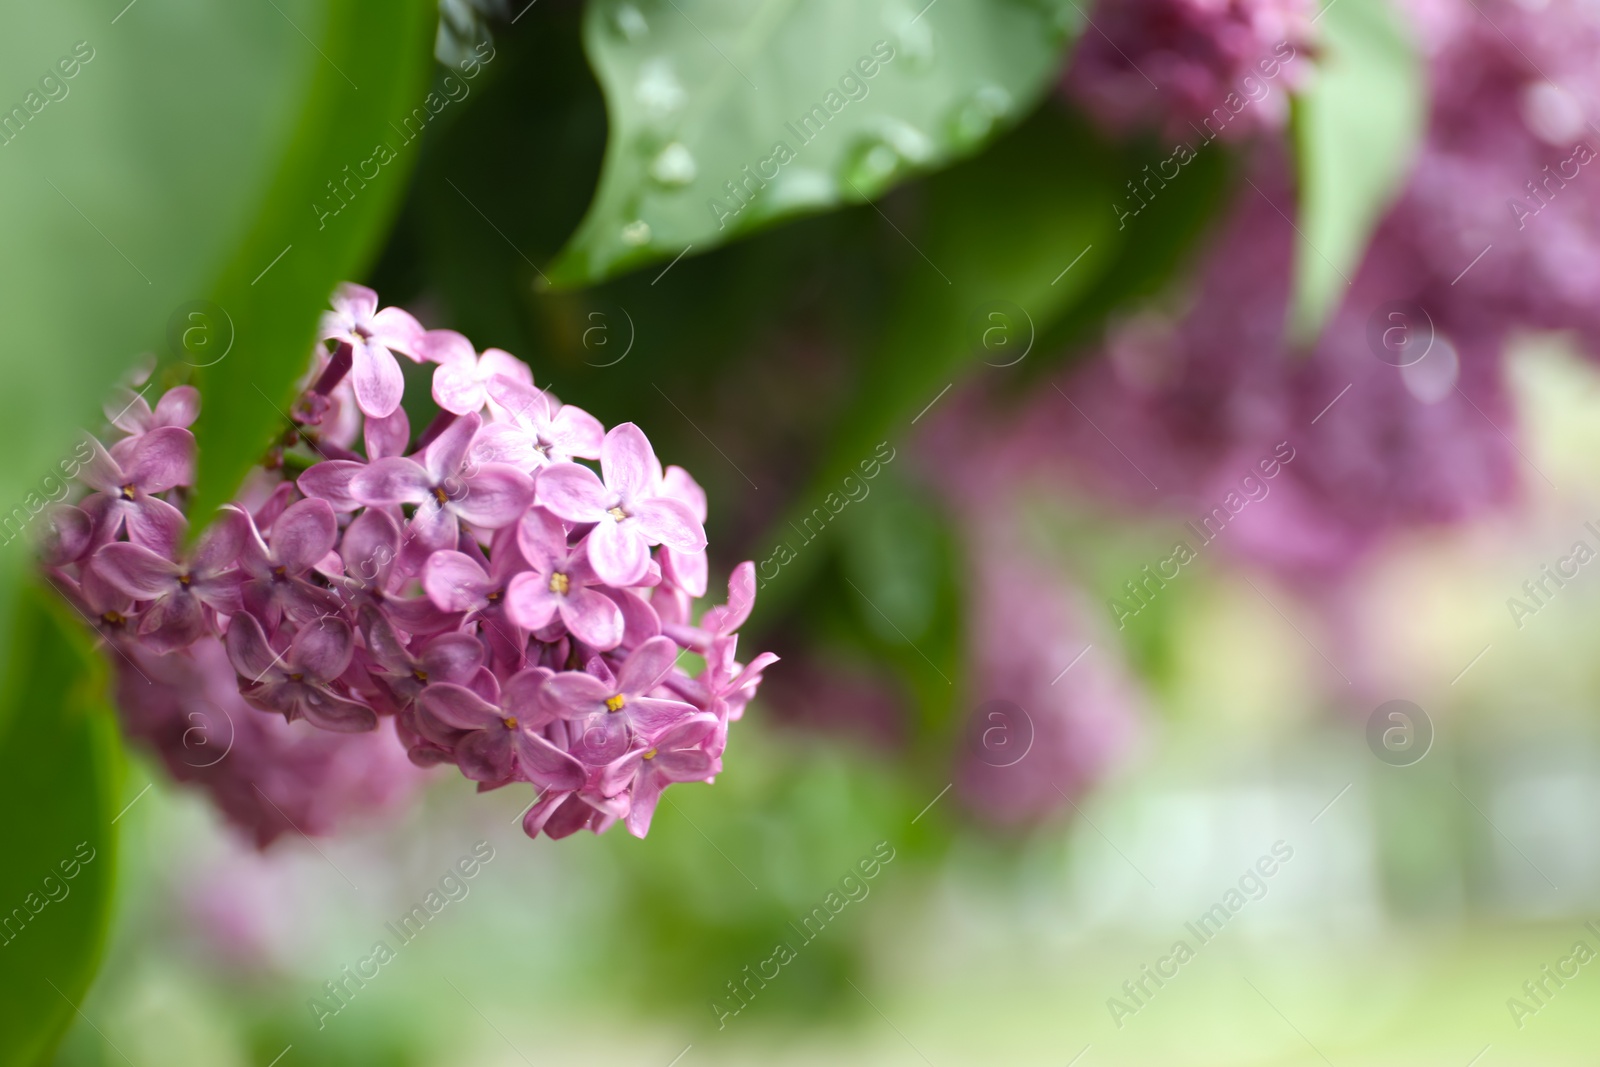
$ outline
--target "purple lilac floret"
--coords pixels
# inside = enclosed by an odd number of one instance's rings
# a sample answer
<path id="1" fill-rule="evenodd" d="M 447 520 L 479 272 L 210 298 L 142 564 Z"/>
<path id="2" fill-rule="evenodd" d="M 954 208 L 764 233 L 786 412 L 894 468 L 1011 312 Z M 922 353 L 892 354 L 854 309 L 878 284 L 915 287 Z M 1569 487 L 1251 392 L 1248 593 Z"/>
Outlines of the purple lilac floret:
<path id="1" fill-rule="evenodd" d="M 373 769 L 408 784 L 360 735 L 379 734 L 401 761 L 422 768 L 450 762 L 482 789 L 522 783 L 534 792 L 523 826 L 530 836 L 603 831 L 619 819 L 637 836 L 645 835 L 662 791 L 673 782 L 712 781 L 720 769 L 729 721 L 739 719 L 774 655 L 738 661 L 736 632 L 754 604 L 754 566 L 735 567 L 725 603 L 694 616 L 694 601 L 706 593 L 705 493 L 683 469 L 662 466 L 644 432 L 630 422 L 612 428 L 536 387 L 528 366 L 499 349 L 480 353 L 458 332 L 432 330 L 358 285 L 336 292 L 287 436 L 247 478 L 238 498 L 214 516 L 187 516 L 200 394 L 181 385 L 150 402 L 131 393 L 108 404 L 110 447 L 95 441 L 78 500 L 55 508 L 43 560 L 49 578 L 103 636 L 119 672 L 119 692 L 130 731 L 154 742 L 180 779 L 201 781 L 231 820 L 266 845 L 293 811 L 325 833 L 349 810 L 378 808 L 412 786 L 383 790 Z M 395 352 L 435 366 L 431 393 L 441 412 L 419 436 L 411 434 Z M 188 718 L 245 740 L 199 772 L 186 756 L 196 736 Z M 350 788 L 332 788 L 319 774 L 353 774 Z M 687 651 L 705 665 L 692 674 L 681 665 Z M 206 527 L 189 543 L 194 518 Z"/>

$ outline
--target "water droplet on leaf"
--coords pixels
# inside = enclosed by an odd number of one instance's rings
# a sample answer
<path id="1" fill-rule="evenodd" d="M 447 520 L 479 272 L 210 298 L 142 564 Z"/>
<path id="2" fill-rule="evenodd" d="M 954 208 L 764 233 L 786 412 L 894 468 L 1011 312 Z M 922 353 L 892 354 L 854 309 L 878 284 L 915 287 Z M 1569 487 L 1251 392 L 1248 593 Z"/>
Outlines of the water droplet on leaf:
<path id="1" fill-rule="evenodd" d="M 623 3 L 617 7 L 613 14 L 613 22 L 616 29 L 629 41 L 637 41 L 649 33 L 648 23 L 637 7 L 630 3 Z"/>
<path id="2" fill-rule="evenodd" d="M 636 247 L 643 246 L 650 241 L 652 234 L 651 228 L 648 223 L 643 220 L 636 220 L 623 226 L 621 233 L 621 239 L 625 244 Z"/>
<path id="3" fill-rule="evenodd" d="M 1004 88 L 991 83 L 982 86 L 954 109 L 949 120 L 947 134 L 952 144 L 958 148 L 969 148 L 986 138 L 991 132 L 996 121 L 1009 111 L 1012 103 L 1011 95 Z"/>
<path id="4" fill-rule="evenodd" d="M 651 177 L 662 184 L 670 186 L 681 186 L 693 181 L 697 174 L 696 162 L 688 148 L 679 142 L 672 142 L 660 151 L 650 165 L 649 170 Z"/>

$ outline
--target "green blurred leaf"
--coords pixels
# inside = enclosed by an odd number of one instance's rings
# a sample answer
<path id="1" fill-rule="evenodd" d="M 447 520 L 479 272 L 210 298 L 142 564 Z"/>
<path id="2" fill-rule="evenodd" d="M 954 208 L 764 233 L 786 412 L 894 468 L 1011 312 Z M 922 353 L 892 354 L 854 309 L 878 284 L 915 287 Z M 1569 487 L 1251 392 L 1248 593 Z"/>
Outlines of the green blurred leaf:
<path id="1" fill-rule="evenodd" d="M 870 199 L 905 177 L 971 153 L 1007 122 L 1027 113 L 1051 79 L 1077 19 L 1070 0 L 1008 0 L 918 5 L 896 0 L 767 0 L 754 6 L 732 0 L 596 1 L 586 11 L 585 46 L 606 96 L 611 127 L 600 186 L 587 217 L 549 273 L 555 285 L 580 285 L 694 247 L 702 251 L 790 215 Z"/>
<path id="2" fill-rule="evenodd" d="M 1118 231 L 1114 211 L 1124 160 L 1059 109 L 1046 108 L 978 158 L 931 178 L 918 189 L 920 218 L 903 218 L 895 225 L 907 244 L 901 284 L 882 337 L 873 346 L 851 409 L 840 419 L 833 446 L 794 513 L 773 528 L 769 544 L 780 541 L 791 517 L 796 521 L 884 440 L 897 447 L 915 432 L 915 424 L 968 374 L 1015 375 L 1032 354 L 1032 339 L 1099 284 L 1135 227 Z M 766 584 L 756 609 L 758 620 L 770 621 L 806 587 L 806 576 L 821 564 L 821 553 L 808 550 Z"/>
<path id="3" fill-rule="evenodd" d="M 1311 85 L 1296 97 L 1294 127 L 1300 186 L 1299 221 L 1290 322 L 1291 337 L 1302 346 L 1313 342 L 1340 302 L 1380 218 L 1400 188 L 1421 135 L 1426 112 L 1423 66 L 1400 22 L 1399 14 L 1388 0 L 1341 0 L 1325 7 L 1322 17 L 1324 41 Z"/>
<path id="4" fill-rule="evenodd" d="M 862 623 L 883 642 L 912 646 L 925 634 L 933 621 L 945 558 L 941 544 L 942 516 L 893 468 L 886 468 L 874 482 L 855 481 L 866 493 L 859 502 L 861 507 L 841 503 L 844 494 L 831 494 L 824 507 L 852 507 L 850 515 L 841 522 L 840 539 L 845 577 L 856 589 L 855 601 Z"/>
<path id="5" fill-rule="evenodd" d="M 375 254 L 416 157 L 418 133 L 453 104 L 443 90 L 426 91 L 436 14 L 432 0 L 337 0 L 328 6 L 314 46 L 320 56 L 298 110 L 297 131 L 263 200 L 257 204 L 248 235 L 231 258 L 211 299 L 231 323 L 233 349 L 199 373 L 205 405 L 196 429 L 201 458 L 194 513 L 204 515 L 230 498 L 287 416 L 294 381 L 305 372 L 319 314 L 337 282 L 356 276 Z"/>
<path id="6" fill-rule="evenodd" d="M 46 588 L 30 587 L 19 599 L 17 660 L 26 665 L 0 695 L 0 810 L 6 811 L 5 862 L 0 865 L 0 1067 L 24 1067 L 45 1060 L 75 1016 L 97 968 L 109 924 L 115 863 L 114 821 L 122 768 L 116 726 L 105 699 L 105 663 L 89 644 L 87 633 Z"/>

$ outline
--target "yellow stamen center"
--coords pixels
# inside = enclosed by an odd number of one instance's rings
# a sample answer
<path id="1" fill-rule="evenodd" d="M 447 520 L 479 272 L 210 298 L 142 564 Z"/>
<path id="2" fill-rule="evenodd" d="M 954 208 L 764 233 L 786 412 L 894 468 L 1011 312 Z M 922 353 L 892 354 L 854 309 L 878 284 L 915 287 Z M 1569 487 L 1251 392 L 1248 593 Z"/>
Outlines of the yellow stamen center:
<path id="1" fill-rule="evenodd" d="M 434 487 L 431 492 L 437 503 L 442 506 L 448 502 L 449 497 L 445 490 L 441 487 Z"/>
<path id="2" fill-rule="evenodd" d="M 645 760 L 652 760 L 657 754 L 657 749 L 653 748 L 645 753 L 642 758 Z"/>
<path id="3" fill-rule="evenodd" d="M 501 721 L 507 730 L 514 730 L 518 728 L 518 721 L 513 717 L 504 717 Z"/>
<path id="4" fill-rule="evenodd" d="M 605 703 L 609 712 L 616 712 L 622 710 L 626 703 L 625 697 L 621 694 L 617 694 L 607 699 Z"/>
<path id="5" fill-rule="evenodd" d="M 565 595 L 569 592 L 570 584 L 569 579 L 567 575 L 558 572 L 552 574 L 548 586 L 548 590 L 552 593 L 560 595 Z"/>
<path id="6" fill-rule="evenodd" d="M 415 680 L 422 684 L 427 684 L 428 680 L 428 676 L 426 671 L 419 669 L 415 669 L 412 673 Z"/>
<path id="7" fill-rule="evenodd" d="M 132 483 L 120 486 L 120 495 L 125 500 L 131 500 L 135 499 L 136 492 L 136 488 Z"/>
<path id="8" fill-rule="evenodd" d="M 298 683 L 304 681 L 304 675 L 300 673 L 292 673 L 287 676 L 290 680 Z"/>
<path id="9" fill-rule="evenodd" d="M 615 521 L 620 522 L 629 516 L 619 505 L 608 509 L 607 513 L 613 517 Z"/>

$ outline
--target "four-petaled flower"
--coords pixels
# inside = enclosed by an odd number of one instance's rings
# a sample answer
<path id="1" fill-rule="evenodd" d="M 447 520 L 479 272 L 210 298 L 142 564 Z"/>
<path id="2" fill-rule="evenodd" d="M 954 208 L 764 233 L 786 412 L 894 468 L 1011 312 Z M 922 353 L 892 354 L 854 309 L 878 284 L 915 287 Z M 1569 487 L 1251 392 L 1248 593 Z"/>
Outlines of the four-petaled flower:
<path id="1" fill-rule="evenodd" d="M 607 433 L 600 452 L 603 481 L 588 468 L 574 463 L 558 463 L 539 472 L 536 501 L 560 518 L 576 523 L 595 524 L 587 539 L 588 555 L 597 575 L 609 585 L 624 586 L 640 583 L 649 569 L 649 547 L 660 543 L 680 552 L 695 553 L 707 545 L 702 526 L 683 502 L 660 494 L 661 469 L 650 443 L 636 425 L 624 422 Z"/>
<path id="2" fill-rule="evenodd" d="M 282 714 L 291 722 L 302 718 L 323 729 L 344 733 L 366 732 L 377 728 L 377 716 L 369 706 L 336 694 L 328 686 L 348 668 L 354 652 L 354 638 L 350 627 L 341 620 L 331 620 L 325 625 L 305 626 L 295 635 L 286 651 L 275 651 L 258 621 L 243 611 L 231 618 L 225 640 L 228 656 L 241 681 L 240 692 L 253 707 Z"/>
<path id="3" fill-rule="evenodd" d="M 204 608 L 228 616 L 241 609 L 240 575 L 235 566 L 244 542 L 243 515 L 236 511 L 227 511 L 204 533 L 186 560 L 179 562 L 132 542 L 112 542 L 101 547 L 89 565 L 112 585 L 135 600 L 149 602 L 141 615 L 138 633 L 152 648 L 165 652 L 191 645 L 209 630 Z"/>
<path id="4" fill-rule="evenodd" d="M 331 300 L 333 310 L 322 314 L 319 333 L 320 340 L 335 340 L 351 345 L 351 378 L 358 405 L 367 416 L 382 417 L 391 414 L 399 405 L 404 389 L 404 377 L 393 353 L 398 352 L 419 363 L 424 331 L 414 317 L 400 308 L 392 307 L 379 310 L 377 293 L 363 286 L 345 283 L 336 291 Z"/>
<path id="5" fill-rule="evenodd" d="M 498 707 L 464 686 L 447 683 L 428 686 L 418 698 L 422 710 L 447 725 L 467 732 L 455 745 L 455 755 L 464 775 L 477 781 L 495 783 L 511 779 L 513 769 L 542 789 L 568 790 L 580 787 L 586 778 L 583 765 L 535 731 L 550 719 L 541 701 L 541 689 L 552 673 L 543 667 L 521 671 L 509 679 L 501 692 Z"/>
<path id="6" fill-rule="evenodd" d="M 466 464 L 467 451 L 482 422 L 477 413 L 459 417 L 416 456 L 379 458 L 354 475 L 349 484 L 350 496 L 368 506 L 417 505 L 409 526 L 419 549 L 428 552 L 456 547 L 461 521 L 488 532 L 513 524 L 534 498 L 533 482 L 528 475 L 509 465 L 489 464 L 473 467 Z"/>

